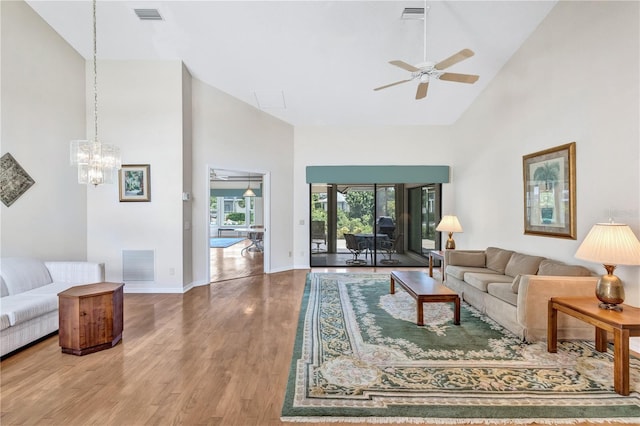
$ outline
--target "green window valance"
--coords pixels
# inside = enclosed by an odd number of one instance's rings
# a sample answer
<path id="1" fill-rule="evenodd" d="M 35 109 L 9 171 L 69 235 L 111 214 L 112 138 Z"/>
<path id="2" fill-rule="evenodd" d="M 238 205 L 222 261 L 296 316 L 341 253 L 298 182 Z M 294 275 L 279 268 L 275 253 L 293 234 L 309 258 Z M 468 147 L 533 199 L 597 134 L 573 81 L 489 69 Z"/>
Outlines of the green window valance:
<path id="1" fill-rule="evenodd" d="M 306 183 L 358 184 L 362 184 L 429 183 L 449 183 L 450 166 L 437 165 L 414 165 L 400 166 L 368 165 L 346 166 L 343 165 L 339 166 L 306 166 Z"/>

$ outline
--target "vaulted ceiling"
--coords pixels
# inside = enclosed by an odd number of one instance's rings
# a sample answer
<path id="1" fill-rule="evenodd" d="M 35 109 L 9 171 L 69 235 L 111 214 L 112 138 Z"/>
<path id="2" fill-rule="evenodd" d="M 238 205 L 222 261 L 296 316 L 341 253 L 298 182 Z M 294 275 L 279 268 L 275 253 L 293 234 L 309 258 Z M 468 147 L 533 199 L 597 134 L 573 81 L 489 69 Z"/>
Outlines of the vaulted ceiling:
<path id="1" fill-rule="evenodd" d="M 427 98 L 414 100 L 418 81 L 412 81 L 379 91 L 372 88 L 410 78 L 411 73 L 389 64 L 389 60 L 401 60 L 413 65 L 423 62 L 425 49 L 424 21 L 414 19 L 401 19 L 402 10 L 409 7 L 420 8 L 426 5 L 420 1 L 156 1 L 152 0 L 124 1 L 97 1 L 98 60 L 182 60 L 194 77 L 293 125 L 445 125 L 453 123 L 473 102 L 555 5 L 556 1 L 427 1 L 426 40 L 426 61 L 438 62 L 465 48 L 471 49 L 475 55 L 451 67 L 446 71 L 480 75 L 475 85 L 439 80 L 431 82 Z M 92 2 L 83 0 L 75 1 L 27 0 L 28 4 L 86 59 L 92 59 Z M 157 9 L 163 19 L 158 21 L 141 21 L 134 12 L 135 8 Z"/>

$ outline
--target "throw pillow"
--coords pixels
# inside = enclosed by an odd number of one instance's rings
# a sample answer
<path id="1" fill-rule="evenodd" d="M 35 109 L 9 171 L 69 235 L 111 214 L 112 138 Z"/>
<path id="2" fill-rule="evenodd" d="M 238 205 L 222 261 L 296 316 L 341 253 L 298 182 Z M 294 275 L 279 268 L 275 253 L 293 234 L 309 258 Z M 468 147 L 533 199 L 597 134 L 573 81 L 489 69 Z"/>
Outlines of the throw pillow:
<path id="1" fill-rule="evenodd" d="M 541 262 L 538 271 L 538 275 L 555 276 L 591 276 L 592 272 L 585 267 L 578 265 L 569 265 L 556 261 L 546 259 Z"/>
<path id="2" fill-rule="evenodd" d="M 493 247 L 488 247 L 486 250 L 486 267 L 500 274 L 505 274 L 505 268 L 513 252 L 514 251 L 510 251 Z"/>
<path id="3" fill-rule="evenodd" d="M 526 275 L 535 275 L 538 271 L 540 263 L 545 259 L 544 257 L 534 256 L 517 253 L 513 253 L 508 262 L 505 268 L 505 274 L 514 277 L 519 274 Z"/>
<path id="4" fill-rule="evenodd" d="M 455 251 L 450 251 L 448 257 L 449 265 L 461 266 L 476 267 L 485 267 L 485 252 Z"/>

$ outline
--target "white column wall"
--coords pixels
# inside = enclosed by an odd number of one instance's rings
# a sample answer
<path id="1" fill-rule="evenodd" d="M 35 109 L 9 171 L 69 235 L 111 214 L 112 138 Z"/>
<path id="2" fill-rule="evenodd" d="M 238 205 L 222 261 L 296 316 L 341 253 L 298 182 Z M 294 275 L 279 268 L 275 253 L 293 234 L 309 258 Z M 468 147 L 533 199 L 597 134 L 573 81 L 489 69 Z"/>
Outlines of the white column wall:
<path id="1" fill-rule="evenodd" d="M 0 154 L 10 153 L 36 182 L 8 208 L 0 202 L 0 256 L 27 256 L 48 260 L 85 260 L 87 255 L 86 226 L 86 187 L 77 183 L 77 171 L 69 165 L 69 140 L 85 138 L 85 61 L 23 1 L 1 1 L 0 6 L 1 79 Z"/>
<path id="2" fill-rule="evenodd" d="M 99 118 L 99 138 L 104 143 L 116 144 L 120 147 L 123 164 L 150 164 L 151 202 L 119 202 L 118 185 L 102 185 L 88 190 L 88 259 L 106 263 L 106 280 L 122 282 L 122 250 L 155 250 L 155 280 L 151 282 L 125 282 L 125 292 L 183 292 L 183 278 L 183 122 L 183 70 L 181 61 L 98 61 L 98 66 Z M 93 133 L 93 115 L 87 114 L 87 128 Z M 92 64 L 87 62 L 87 76 L 92 74 Z M 87 91 L 88 97 L 93 92 L 88 84 Z"/>
<path id="3" fill-rule="evenodd" d="M 292 220 L 293 214 L 293 127 L 197 79 L 193 79 L 193 206 L 193 251 L 194 283 L 199 284 L 209 283 L 209 278 L 205 273 L 209 259 L 208 231 L 209 221 L 209 167 L 222 169 L 252 171 L 266 174 L 266 192 L 263 196 L 270 223 L 264 223 L 266 230 L 265 242 L 270 244 L 264 248 L 269 259 L 268 272 L 274 272 L 291 269 L 293 261 L 289 255 L 293 250 Z"/>

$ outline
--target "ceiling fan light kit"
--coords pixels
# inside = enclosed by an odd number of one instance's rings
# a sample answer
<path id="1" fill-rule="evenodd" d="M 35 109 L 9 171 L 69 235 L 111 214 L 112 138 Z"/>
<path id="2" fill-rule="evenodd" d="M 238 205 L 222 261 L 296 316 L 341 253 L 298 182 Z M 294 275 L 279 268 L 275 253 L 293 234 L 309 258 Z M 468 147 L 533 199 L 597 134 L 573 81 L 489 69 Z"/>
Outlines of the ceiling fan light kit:
<path id="1" fill-rule="evenodd" d="M 372 89 L 376 91 L 418 79 L 419 83 L 415 98 L 416 100 L 425 98 L 427 94 L 429 82 L 434 79 L 463 83 L 472 84 L 479 80 L 479 75 L 452 73 L 442 71 L 474 55 L 474 52 L 469 49 L 464 49 L 445 59 L 437 63 L 427 61 L 426 56 L 426 20 L 429 10 L 425 2 L 425 8 L 406 8 L 402 15 L 402 19 L 424 19 L 424 55 L 423 62 L 415 66 L 400 60 L 394 60 L 389 63 L 412 73 L 409 79 L 402 80 Z"/>

